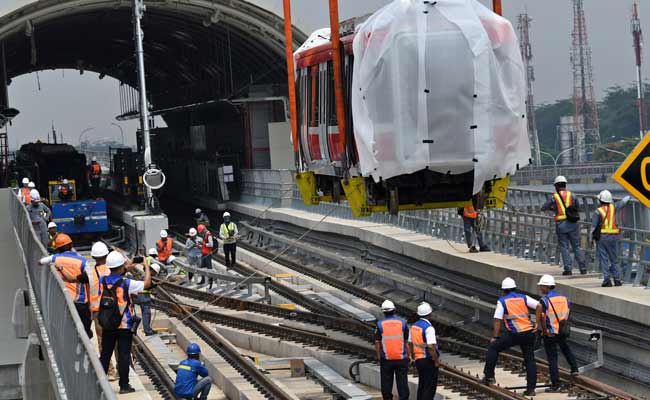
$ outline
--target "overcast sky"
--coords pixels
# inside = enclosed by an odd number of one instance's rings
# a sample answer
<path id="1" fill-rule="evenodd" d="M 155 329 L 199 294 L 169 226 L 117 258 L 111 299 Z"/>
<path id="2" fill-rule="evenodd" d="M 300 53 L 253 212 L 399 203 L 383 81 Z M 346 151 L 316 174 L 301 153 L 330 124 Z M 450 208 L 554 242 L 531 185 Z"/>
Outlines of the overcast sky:
<path id="1" fill-rule="evenodd" d="M 119 140 L 119 129 L 111 124 L 119 111 L 117 82 L 109 78 L 99 81 L 96 74 L 86 73 L 81 77 L 77 71 L 44 71 L 39 74 L 41 88 L 39 92 L 35 74 L 15 78 L 10 88 L 10 102 L 22 112 L 10 129 L 10 143 L 11 147 L 39 138 L 45 139 L 53 120 L 58 130 L 62 130 L 66 140 L 76 145 L 81 131 L 90 126 L 97 128 L 83 135 L 88 138 L 111 137 Z M 527 10 L 532 20 L 531 35 L 536 75 L 535 91 L 537 103 L 550 102 L 570 96 L 572 91 L 572 78 L 569 60 L 573 22 L 571 0 L 503 0 L 505 16 L 516 23 L 516 15 Z M 633 83 L 635 78 L 630 19 L 632 0 L 585 0 L 585 10 L 589 37 L 592 47 L 595 84 L 598 98 L 602 97 L 605 89 L 613 85 L 627 85 Z M 329 24 L 326 8 L 327 0 L 293 0 L 293 13 L 307 32 Z M 342 19 L 371 12 L 389 2 L 389 0 L 339 0 Z M 640 10 L 643 27 L 650 33 L 650 0 L 641 0 Z M 134 144 L 137 122 L 120 123 L 125 132 L 127 143 Z M 26 3 L 30 0 L 0 0 L 0 15 L 18 6 Z M 259 4 L 269 4 L 279 10 L 280 0 L 251 0 Z M 644 67 L 645 76 L 650 77 L 650 68 Z M 480 0 L 487 5 L 492 0 Z M 645 57 L 645 62 L 650 63 L 650 58 Z"/>

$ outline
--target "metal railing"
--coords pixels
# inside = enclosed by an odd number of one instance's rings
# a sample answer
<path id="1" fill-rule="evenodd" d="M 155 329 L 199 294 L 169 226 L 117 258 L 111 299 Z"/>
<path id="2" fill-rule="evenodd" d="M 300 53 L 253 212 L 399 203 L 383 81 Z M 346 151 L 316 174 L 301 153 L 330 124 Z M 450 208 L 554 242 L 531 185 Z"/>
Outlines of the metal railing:
<path id="1" fill-rule="evenodd" d="M 60 399 L 117 399 L 100 364 L 97 352 L 86 334 L 73 302 L 64 286 L 62 279 L 48 266 L 41 266 L 38 261 L 48 253 L 36 236 L 26 209 L 11 191 L 5 194 L 10 196 L 10 213 L 26 264 L 29 292 L 34 294 L 36 321 L 46 330 L 40 333 L 41 344 L 51 356 L 55 365 L 52 372 L 54 388 Z"/>
<path id="2" fill-rule="evenodd" d="M 554 179 L 557 175 L 562 175 L 568 178 L 570 182 L 595 183 L 603 183 L 612 181 L 609 178 L 616 170 L 621 163 L 588 163 L 590 164 L 562 165 L 558 165 L 556 170 L 554 165 L 537 167 L 538 166 L 528 166 L 519 170 L 516 174 L 511 177 L 511 181 L 515 184 L 520 185 L 540 184 L 544 185 L 553 183 Z"/>
<path id="3" fill-rule="evenodd" d="M 450 241 L 464 243 L 463 222 L 456 209 L 445 209 L 406 211 L 393 215 L 386 213 L 373 214 L 368 217 L 354 218 L 347 204 L 323 203 L 317 206 L 305 206 L 291 178 L 292 170 L 242 170 L 242 201 L 281 207 L 287 207 L 344 219 L 352 219 L 397 226 L 405 229 Z M 561 261 L 554 218 L 550 213 L 540 212 L 540 206 L 552 195 L 547 192 L 518 189 L 510 189 L 508 194 L 506 207 L 502 209 L 491 209 L 486 212 L 487 222 L 482 229 L 483 238 L 493 251 L 547 264 L 560 265 Z M 650 232 L 621 224 L 621 239 L 619 243 L 619 264 L 625 282 L 638 286 L 647 286 L 650 261 Z M 600 272 L 595 246 L 590 242 L 591 228 L 591 216 L 597 205 L 595 197 L 578 195 L 582 210 L 579 225 L 581 246 L 590 272 Z M 635 202 L 630 202 L 626 208 L 620 211 L 619 221 L 636 223 L 636 216 L 643 214 L 642 206 Z M 631 216 L 635 218 L 622 218 Z"/>

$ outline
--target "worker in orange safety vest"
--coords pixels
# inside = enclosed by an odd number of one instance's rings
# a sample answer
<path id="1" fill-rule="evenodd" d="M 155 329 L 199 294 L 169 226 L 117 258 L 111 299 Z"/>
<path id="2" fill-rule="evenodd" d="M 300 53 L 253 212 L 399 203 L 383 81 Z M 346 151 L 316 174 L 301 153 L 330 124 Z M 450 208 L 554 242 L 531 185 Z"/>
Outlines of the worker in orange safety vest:
<path id="1" fill-rule="evenodd" d="M 395 307 L 392 301 L 386 299 L 380 306 L 385 318 L 377 322 L 377 326 L 375 332 L 375 346 L 377 357 L 380 363 L 380 369 L 381 391 L 383 399 L 388 400 L 392 399 L 393 381 L 395 379 L 397 386 L 398 396 L 400 400 L 407 400 L 410 394 L 408 383 L 408 373 L 409 361 L 411 358 L 410 351 L 406 345 L 409 334 L 406 321 L 395 316 Z"/>
<path id="2" fill-rule="evenodd" d="M 417 314 L 421 318 L 411 326 L 408 341 L 412 356 L 411 360 L 415 365 L 418 372 L 418 381 L 417 400 L 433 400 L 435 397 L 438 379 L 438 373 L 441 365 L 439 361 L 439 352 L 437 348 L 437 343 L 435 330 L 430 320 L 433 312 L 431 307 L 428 303 L 424 302 L 417 307 Z"/>
<path id="3" fill-rule="evenodd" d="M 470 253 L 485 252 L 490 251 L 490 248 L 485 244 L 477 222 L 479 214 L 476 210 L 473 204 L 458 210 L 458 213 L 462 216 L 465 239 Z M 473 230 L 479 245 L 478 250 L 474 245 L 474 241 L 472 235 Z"/>
<path id="4" fill-rule="evenodd" d="M 618 253 L 620 229 L 616 223 L 616 212 L 625 206 L 631 197 L 625 196 L 622 200 L 613 204 L 612 194 L 608 190 L 604 190 L 599 193 L 598 198 L 600 206 L 594 213 L 592 217 L 592 238 L 596 243 L 598 259 L 603 272 L 603 278 L 602 287 L 612 287 L 611 276 L 614 280 L 614 286 L 621 286 L 622 283 L 618 266 Z"/>

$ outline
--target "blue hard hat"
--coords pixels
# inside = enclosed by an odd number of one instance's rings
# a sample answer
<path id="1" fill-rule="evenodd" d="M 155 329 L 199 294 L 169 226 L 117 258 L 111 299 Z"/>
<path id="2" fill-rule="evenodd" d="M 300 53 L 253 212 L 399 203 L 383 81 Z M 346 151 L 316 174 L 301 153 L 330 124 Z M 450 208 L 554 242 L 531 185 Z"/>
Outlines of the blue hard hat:
<path id="1" fill-rule="evenodd" d="M 197 355 L 201 353 L 201 351 L 199 345 L 195 343 L 191 343 L 187 346 L 186 353 L 188 355 Z"/>

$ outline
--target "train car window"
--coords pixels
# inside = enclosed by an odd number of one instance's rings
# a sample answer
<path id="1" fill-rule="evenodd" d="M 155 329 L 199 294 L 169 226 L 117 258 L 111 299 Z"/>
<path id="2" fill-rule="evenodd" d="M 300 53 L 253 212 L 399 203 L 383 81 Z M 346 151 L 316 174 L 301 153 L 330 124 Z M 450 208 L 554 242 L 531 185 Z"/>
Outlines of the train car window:
<path id="1" fill-rule="evenodd" d="M 336 104 L 334 86 L 335 88 L 334 79 L 334 74 L 333 61 L 329 61 L 327 64 L 327 78 L 328 86 L 326 104 L 327 102 L 327 140 L 329 151 L 331 161 L 341 161 L 342 149 L 340 142 L 340 136 L 336 111 Z"/>
<path id="2" fill-rule="evenodd" d="M 322 160 L 319 135 L 319 122 L 318 124 L 320 114 L 319 105 L 319 87 L 320 87 L 318 71 L 318 65 L 314 65 L 309 68 L 309 72 L 307 80 L 307 105 L 307 121 L 309 152 L 312 160 Z"/>

